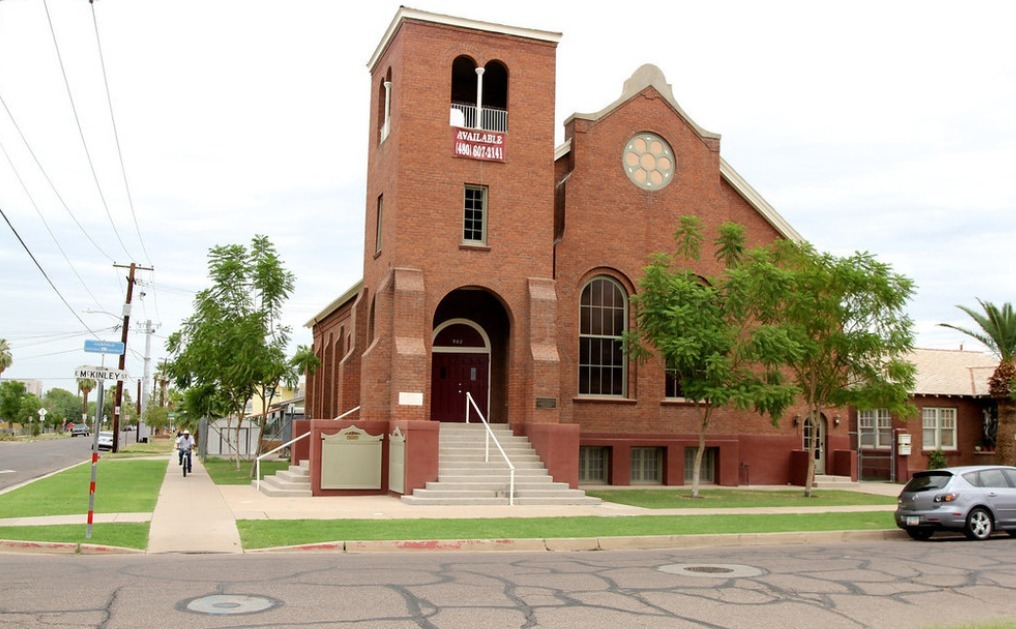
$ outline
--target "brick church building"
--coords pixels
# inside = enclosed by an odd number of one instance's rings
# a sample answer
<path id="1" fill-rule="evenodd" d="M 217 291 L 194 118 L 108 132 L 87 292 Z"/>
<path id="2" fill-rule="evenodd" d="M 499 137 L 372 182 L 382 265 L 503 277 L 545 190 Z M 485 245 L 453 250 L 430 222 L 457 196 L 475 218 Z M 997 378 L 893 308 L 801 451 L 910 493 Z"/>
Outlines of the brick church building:
<path id="1" fill-rule="evenodd" d="M 554 146 L 557 33 L 493 24 L 400 8 L 370 60 L 371 104 L 362 280 L 309 321 L 321 366 L 308 380 L 305 417 L 299 430 L 312 433 L 302 454 L 322 469 L 342 465 L 325 447 L 342 431 L 344 443 L 376 443 L 368 483 L 314 480 L 315 495 L 378 491 L 411 496 L 441 475 L 443 428 L 482 416 L 515 437 L 527 439 L 554 480 L 569 485 L 685 484 L 698 440 L 696 409 L 680 397 L 662 362 L 634 362 L 623 353 L 621 335 L 635 322 L 630 302 L 650 253 L 673 250 L 672 234 L 682 214 L 699 215 L 709 233 L 726 220 L 746 225 L 750 245 L 801 236 L 721 157 L 719 136 L 700 127 L 681 109 L 659 68 L 645 64 L 623 83 L 620 98 L 593 114 L 574 114 L 565 121 L 564 144 Z M 789 412 L 778 427 L 756 414 L 719 410 L 709 428 L 703 480 L 721 485 L 802 483 L 806 462 L 802 407 Z M 831 414 L 819 427 L 819 473 L 854 475 L 847 420 Z M 708 251 L 697 269 L 704 276 L 719 270 Z"/>

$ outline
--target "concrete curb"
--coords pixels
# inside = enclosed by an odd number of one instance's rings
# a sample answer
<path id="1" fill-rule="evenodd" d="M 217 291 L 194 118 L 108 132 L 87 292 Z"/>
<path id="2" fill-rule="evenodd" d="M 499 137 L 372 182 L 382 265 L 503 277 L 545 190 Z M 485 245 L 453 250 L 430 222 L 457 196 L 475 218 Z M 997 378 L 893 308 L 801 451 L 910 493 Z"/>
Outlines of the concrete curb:
<path id="1" fill-rule="evenodd" d="M 145 554 L 144 550 L 102 545 L 71 543 L 41 542 L 6 540 L 0 540 L 0 553 L 31 554 L 76 555 L 112 555 Z"/>
<path id="2" fill-rule="evenodd" d="M 473 540 L 401 540 L 341 541 L 245 550 L 244 554 L 309 552 L 369 553 L 384 552 L 443 552 L 464 551 L 475 552 L 490 551 L 513 552 L 569 552 L 647 550 L 683 548 L 744 546 L 819 543 L 835 543 L 908 539 L 902 530 L 887 530 L 804 532 L 708 535 L 690 535 L 627 537 L 572 538 L 477 539 Z"/>

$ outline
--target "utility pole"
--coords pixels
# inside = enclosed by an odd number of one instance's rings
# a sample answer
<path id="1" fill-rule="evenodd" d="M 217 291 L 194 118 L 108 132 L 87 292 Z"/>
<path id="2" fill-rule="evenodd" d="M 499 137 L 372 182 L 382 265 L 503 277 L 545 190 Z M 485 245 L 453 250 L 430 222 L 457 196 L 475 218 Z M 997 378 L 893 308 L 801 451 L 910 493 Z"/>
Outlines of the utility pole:
<path id="1" fill-rule="evenodd" d="M 149 270 L 153 268 L 139 267 L 133 262 L 128 266 L 114 264 L 114 268 L 128 268 L 129 272 L 125 305 L 123 309 L 123 325 L 121 341 L 124 345 L 124 353 L 119 356 L 119 370 L 125 370 L 126 353 L 133 288 L 135 283 L 135 273 L 136 269 Z M 120 423 L 123 393 L 123 381 L 118 379 L 116 388 L 115 401 L 113 412 L 113 429 L 114 435 L 112 452 L 118 452 L 120 439 Z"/>

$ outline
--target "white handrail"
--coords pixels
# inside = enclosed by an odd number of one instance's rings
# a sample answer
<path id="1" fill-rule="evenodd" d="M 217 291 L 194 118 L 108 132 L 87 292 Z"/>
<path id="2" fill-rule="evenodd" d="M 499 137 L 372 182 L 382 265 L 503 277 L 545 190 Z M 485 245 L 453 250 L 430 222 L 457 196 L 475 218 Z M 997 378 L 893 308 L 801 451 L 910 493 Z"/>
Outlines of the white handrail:
<path id="1" fill-rule="evenodd" d="M 261 478 L 260 469 L 260 464 L 262 459 L 283 449 L 304 438 L 308 437 L 312 433 L 308 432 L 301 435 L 257 457 L 255 465 L 256 481 L 256 489 L 260 492 L 260 482 Z M 334 418 L 333 421 L 341 419 L 350 414 L 360 409 L 359 405 Z"/>
<path id="2" fill-rule="evenodd" d="M 468 390 L 466 393 L 466 423 L 469 424 L 470 414 L 470 405 L 474 409 L 485 427 L 486 434 L 485 443 L 485 456 L 484 461 L 489 463 L 489 450 L 490 440 L 493 439 L 495 445 L 509 469 L 509 506 L 514 506 L 515 482 L 515 467 L 511 462 L 492 430 L 488 422 L 474 400 Z"/>

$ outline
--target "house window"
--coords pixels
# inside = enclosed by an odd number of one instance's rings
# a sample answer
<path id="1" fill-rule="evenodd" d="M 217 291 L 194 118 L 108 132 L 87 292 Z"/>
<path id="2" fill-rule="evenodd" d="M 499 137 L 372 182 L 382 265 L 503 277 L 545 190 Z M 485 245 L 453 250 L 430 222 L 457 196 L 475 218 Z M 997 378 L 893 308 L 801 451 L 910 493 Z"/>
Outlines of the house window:
<path id="1" fill-rule="evenodd" d="M 379 195 L 377 200 L 376 221 L 376 246 L 375 253 L 380 253 L 382 249 L 383 205 L 383 195 Z"/>
<path id="2" fill-rule="evenodd" d="M 662 482 L 662 465 L 663 457 L 662 448 L 656 447 L 632 447 L 631 452 L 631 473 L 630 480 L 632 484 L 658 484 Z"/>
<path id="3" fill-rule="evenodd" d="M 622 338 L 627 326 L 627 295 L 619 283 L 611 278 L 602 276 L 593 279 L 582 290 L 580 304 L 579 359 L 579 395 L 622 397 L 625 393 L 627 364 L 623 351 Z"/>
<path id="4" fill-rule="evenodd" d="M 888 409 L 858 411 L 858 416 L 860 439 L 861 448 L 889 448 L 891 444 L 891 417 Z"/>
<path id="5" fill-rule="evenodd" d="M 486 244 L 487 187 L 483 186 L 466 185 L 464 191 L 463 242 L 467 244 Z"/>
<path id="6" fill-rule="evenodd" d="M 700 477 L 700 483 L 715 483 L 716 473 L 717 448 L 713 447 L 708 447 L 704 449 Z M 684 483 L 692 483 L 695 465 L 695 458 L 698 448 L 696 447 L 689 447 L 684 449 Z"/>
<path id="7" fill-rule="evenodd" d="M 956 433 L 956 408 L 923 408 L 922 413 L 923 435 L 923 449 L 928 450 L 942 449 L 947 450 L 955 450 L 957 446 Z"/>
<path id="8" fill-rule="evenodd" d="M 668 364 L 665 369 L 665 398 L 672 399 L 683 399 L 684 396 L 677 370 Z"/>
<path id="9" fill-rule="evenodd" d="M 605 484 L 608 482 L 609 448 L 606 447 L 582 446 L 579 451 L 579 482 L 583 484 Z"/>

